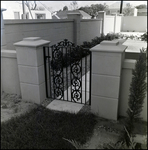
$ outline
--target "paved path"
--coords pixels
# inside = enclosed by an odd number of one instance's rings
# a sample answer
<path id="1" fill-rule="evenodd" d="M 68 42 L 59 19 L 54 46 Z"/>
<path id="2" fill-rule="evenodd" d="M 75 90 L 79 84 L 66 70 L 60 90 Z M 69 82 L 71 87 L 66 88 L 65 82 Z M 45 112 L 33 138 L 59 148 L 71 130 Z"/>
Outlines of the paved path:
<path id="1" fill-rule="evenodd" d="M 71 98 L 71 86 L 67 89 L 69 90 L 65 90 L 64 93 L 64 99 L 68 101 L 61 100 L 58 100 L 58 98 L 54 100 L 48 105 L 47 106 L 46 108 L 54 110 L 63 111 L 67 111 L 73 113 L 78 113 L 84 105 L 85 101 L 88 102 L 89 100 L 89 83 L 90 71 L 88 71 L 87 74 L 82 76 L 82 100 L 81 98 L 78 105 L 78 103 L 70 102 Z M 83 104 L 81 104 L 81 99 L 82 101 Z M 86 91 L 85 89 L 86 87 Z"/>
<path id="2" fill-rule="evenodd" d="M 145 41 L 135 40 L 127 39 L 129 40 L 127 40 L 122 44 L 128 46 L 128 49 L 127 47 L 126 52 L 140 52 L 140 50 L 142 47 L 146 48 L 147 47 L 147 43 Z"/>

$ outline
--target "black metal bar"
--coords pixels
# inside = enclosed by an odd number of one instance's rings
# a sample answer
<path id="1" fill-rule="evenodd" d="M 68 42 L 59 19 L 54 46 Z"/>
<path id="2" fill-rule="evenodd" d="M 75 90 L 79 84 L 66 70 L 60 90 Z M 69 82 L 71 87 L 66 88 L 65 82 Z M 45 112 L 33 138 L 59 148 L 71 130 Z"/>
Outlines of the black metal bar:
<path id="1" fill-rule="evenodd" d="M 92 68 L 92 52 L 90 50 L 90 73 L 89 86 L 89 105 L 91 105 L 91 82 Z"/>
<path id="2" fill-rule="evenodd" d="M 62 74 L 63 78 L 62 76 L 63 84 L 63 101 L 64 99 L 64 86 L 65 88 L 64 83 L 64 68 L 63 70 L 64 66 L 63 67 L 64 63 L 63 65 L 64 61 L 63 56 L 64 58 L 63 53 L 63 47 L 61 47 L 62 53 L 62 62 L 61 67 L 62 65 Z"/>
<path id="3" fill-rule="evenodd" d="M 72 101 L 72 71 L 71 68 L 72 70 L 71 66 L 71 62 L 72 64 L 71 59 L 71 46 L 70 49 L 70 81 L 71 93 L 71 103 Z"/>
<path id="4" fill-rule="evenodd" d="M 68 56 L 67 50 L 67 46 L 66 48 L 66 79 L 67 91 L 67 102 L 68 100 L 68 75 L 67 71 L 68 63 L 67 64 L 68 59 L 67 54 Z"/>
<path id="5" fill-rule="evenodd" d="M 46 66 L 47 68 L 46 63 L 46 50 L 45 52 L 46 49 L 44 45 L 43 49 L 44 57 L 44 67 L 45 73 L 44 71 L 45 75 L 45 81 L 46 95 L 47 99 L 48 97 L 48 90 L 47 77 L 47 71 Z"/>
<path id="6" fill-rule="evenodd" d="M 48 62 L 49 74 L 49 80 L 50 92 L 50 96 L 52 99 L 52 95 L 51 86 L 52 88 L 51 83 L 51 68 L 50 68 L 51 66 L 50 61 L 50 57 L 49 52 L 50 48 L 48 46 Z"/>
<path id="7" fill-rule="evenodd" d="M 80 78 L 81 84 L 81 105 L 82 103 L 82 99 L 83 95 L 82 90 L 82 84 L 83 86 L 82 81 L 82 51 L 80 51 L 81 58 L 80 56 L 81 60 L 81 68 L 80 66 L 81 70 L 81 80 Z"/>
<path id="8" fill-rule="evenodd" d="M 87 56 L 85 56 L 85 105 L 86 103 L 86 98 L 87 100 L 86 94 L 87 96 L 86 92 L 87 94 Z"/>
<path id="9" fill-rule="evenodd" d="M 54 76 L 54 63 L 53 66 L 53 91 L 54 89 L 53 94 L 55 100 L 55 89 Z M 51 62 L 54 62 L 53 50 L 53 46 L 51 49 L 52 53 L 52 59 L 53 61 Z"/>

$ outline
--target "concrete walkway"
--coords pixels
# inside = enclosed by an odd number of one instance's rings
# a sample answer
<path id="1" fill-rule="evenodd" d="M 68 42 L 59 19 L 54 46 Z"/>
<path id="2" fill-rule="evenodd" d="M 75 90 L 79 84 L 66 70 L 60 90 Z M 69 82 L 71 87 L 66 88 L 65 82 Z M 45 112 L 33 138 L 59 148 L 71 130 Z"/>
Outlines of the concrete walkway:
<path id="1" fill-rule="evenodd" d="M 82 78 L 81 83 L 82 81 L 82 97 L 79 101 L 78 99 L 78 103 L 71 102 L 71 89 L 74 87 L 70 86 L 67 91 L 66 89 L 64 92 L 64 100 L 58 100 L 58 96 L 57 99 L 53 100 L 49 105 L 48 104 L 46 108 L 59 111 L 64 111 L 74 113 L 78 113 L 84 105 L 84 103 L 89 101 L 89 83 L 90 73 L 88 70 L 87 74 L 83 75 Z"/>

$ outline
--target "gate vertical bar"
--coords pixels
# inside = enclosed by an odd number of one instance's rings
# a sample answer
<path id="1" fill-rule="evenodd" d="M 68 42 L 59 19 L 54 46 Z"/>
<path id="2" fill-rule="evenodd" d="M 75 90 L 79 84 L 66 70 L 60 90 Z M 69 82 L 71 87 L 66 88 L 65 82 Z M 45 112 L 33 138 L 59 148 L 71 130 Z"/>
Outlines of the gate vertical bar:
<path id="1" fill-rule="evenodd" d="M 54 78 L 54 64 L 52 70 L 53 68 L 53 90 L 54 100 L 55 98 L 55 91 Z M 54 59 L 53 52 L 53 46 L 51 47 L 52 55 L 52 60 Z M 55 61 L 51 61 L 53 62 Z"/>
<path id="2" fill-rule="evenodd" d="M 63 94 L 62 92 L 63 96 L 63 101 L 65 99 L 64 96 L 65 95 L 64 92 L 64 86 L 65 88 L 64 83 L 64 68 L 63 70 L 64 66 L 64 63 L 63 56 L 64 58 L 63 53 L 63 47 L 61 47 L 62 55 L 62 65 L 61 63 L 62 67 L 62 74 L 63 78 L 62 76 L 63 84 Z"/>
<path id="3" fill-rule="evenodd" d="M 82 81 L 82 51 L 80 51 L 81 64 L 81 80 L 80 78 L 81 84 L 81 105 L 82 103 L 82 99 L 83 95 L 82 90 L 82 84 L 83 86 Z"/>
<path id="4" fill-rule="evenodd" d="M 52 98 L 51 83 L 51 67 L 50 69 L 51 66 L 50 61 L 50 57 L 49 52 L 50 48 L 48 46 L 48 61 L 49 73 L 49 80 L 50 92 L 50 97 Z"/>
<path id="5" fill-rule="evenodd" d="M 70 81 L 71 93 L 71 103 L 72 101 L 72 73 L 71 68 L 72 70 L 71 66 L 71 62 L 72 64 L 71 59 L 71 46 L 70 49 Z"/>
<path id="6" fill-rule="evenodd" d="M 86 99 L 87 93 L 86 95 L 87 91 L 87 56 L 85 56 L 85 103 L 86 105 L 86 100 L 87 98 Z"/>
<path id="7" fill-rule="evenodd" d="M 46 97 L 48 97 L 48 91 L 47 78 L 47 71 L 46 58 L 46 47 L 44 45 L 43 49 L 44 57 L 44 63 L 45 77 L 45 84 L 46 88 L 45 86 L 46 90 Z"/>
<path id="8" fill-rule="evenodd" d="M 89 105 L 91 105 L 91 78 L 92 66 L 92 52 L 90 50 L 90 73 L 89 86 Z"/>
<path id="9" fill-rule="evenodd" d="M 68 55 L 67 50 L 67 46 L 66 48 L 66 81 L 67 85 L 66 83 L 67 87 L 67 102 L 68 100 L 68 76 L 67 71 L 68 63 L 67 62 L 68 60 L 67 53 Z"/>

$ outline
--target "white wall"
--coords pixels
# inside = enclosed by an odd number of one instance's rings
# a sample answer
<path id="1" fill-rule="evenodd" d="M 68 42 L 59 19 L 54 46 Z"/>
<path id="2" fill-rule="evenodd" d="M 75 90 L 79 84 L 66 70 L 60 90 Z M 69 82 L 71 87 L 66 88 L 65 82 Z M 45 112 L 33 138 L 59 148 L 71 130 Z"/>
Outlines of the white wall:
<path id="1" fill-rule="evenodd" d="M 147 16 L 124 16 L 123 15 L 122 20 L 121 32 L 127 32 L 127 31 L 131 32 L 135 31 L 136 32 L 146 32 L 147 26 Z"/>
<path id="2" fill-rule="evenodd" d="M 115 33 L 119 33 L 121 30 L 121 18 L 123 17 L 119 16 L 116 16 L 116 20 Z"/>
<path id="3" fill-rule="evenodd" d="M 114 32 L 114 20 L 115 16 L 111 16 L 107 15 L 105 17 L 104 28 L 104 32 L 105 36 L 107 33 Z"/>
<path id="4" fill-rule="evenodd" d="M 42 39 L 51 41 L 51 45 L 54 44 L 55 44 L 60 41 L 67 38 L 68 40 L 73 42 L 73 20 L 68 19 L 56 20 L 50 19 L 52 20 L 44 19 L 36 19 L 32 20 L 4 20 L 5 30 L 6 41 L 7 45 L 7 49 L 11 49 L 15 50 L 15 45 L 14 47 L 13 43 L 20 41 L 24 38 L 29 37 L 41 37 Z"/>
<path id="5" fill-rule="evenodd" d="M 36 19 L 33 20 L 4 20 L 5 30 L 5 35 L 6 39 L 7 49 L 11 49 L 15 50 L 15 45 L 14 47 L 13 43 L 20 41 L 24 38 L 29 37 L 41 37 L 42 39 L 51 41 L 50 45 L 56 44 L 56 43 L 65 39 L 67 39 L 72 42 L 74 42 L 74 27 L 75 29 L 74 20 L 72 19 L 47 19 Z M 96 19 L 84 19 L 86 20 L 81 20 L 80 24 L 80 32 L 77 33 L 80 34 L 80 42 L 82 45 L 84 41 L 91 41 L 94 37 L 98 36 L 99 37 L 100 35 L 101 21 Z"/>
<path id="6" fill-rule="evenodd" d="M 18 68 L 16 55 L 16 51 L 12 50 L 1 50 L 1 80 L 2 90 L 6 93 L 16 94 L 21 95 L 19 79 Z"/>
<path id="7" fill-rule="evenodd" d="M 128 108 L 128 100 L 130 92 L 129 90 L 131 81 L 132 81 L 132 69 L 136 68 L 135 67 L 135 64 L 136 60 L 126 59 L 125 60 L 123 64 L 121 78 L 120 94 L 119 106 L 119 110 L 118 108 L 119 114 L 121 116 L 127 116 L 126 112 Z M 141 113 L 141 117 L 142 117 L 144 121 L 147 121 L 147 94 L 146 92 L 146 96 L 144 100 L 143 109 Z M 147 83 L 147 78 L 146 81 Z"/>
<path id="8" fill-rule="evenodd" d="M 86 19 L 88 20 L 84 19 L 86 20 L 81 20 L 80 27 L 80 42 L 82 45 L 84 41 L 88 41 L 90 42 L 93 38 L 97 36 L 98 37 L 100 37 L 100 30 L 102 21 L 97 19 Z"/>

